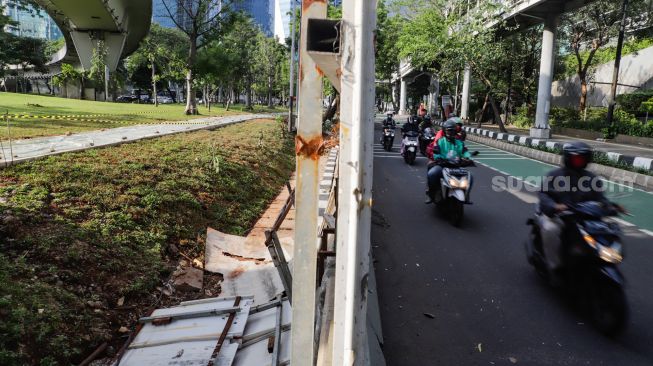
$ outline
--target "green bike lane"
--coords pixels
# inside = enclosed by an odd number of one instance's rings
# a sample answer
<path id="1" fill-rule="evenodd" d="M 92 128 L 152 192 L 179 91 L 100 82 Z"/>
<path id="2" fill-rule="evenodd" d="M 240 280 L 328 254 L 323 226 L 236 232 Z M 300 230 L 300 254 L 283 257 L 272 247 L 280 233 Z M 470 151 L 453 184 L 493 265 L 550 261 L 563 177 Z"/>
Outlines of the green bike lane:
<path id="1" fill-rule="evenodd" d="M 510 191 L 520 190 L 535 193 L 538 189 L 544 176 L 556 166 L 538 161 L 489 146 L 474 142 L 466 142 L 470 151 L 479 150 L 479 155 L 474 158 L 475 162 L 510 177 L 517 178 L 506 180 L 498 176 L 496 184 L 507 186 Z M 641 231 L 653 237 L 653 193 L 612 181 L 606 180 L 607 185 L 605 195 L 611 200 L 624 206 L 631 216 L 623 216 L 617 221 L 627 226 L 636 226 Z M 528 183 L 520 186 L 520 182 Z"/>

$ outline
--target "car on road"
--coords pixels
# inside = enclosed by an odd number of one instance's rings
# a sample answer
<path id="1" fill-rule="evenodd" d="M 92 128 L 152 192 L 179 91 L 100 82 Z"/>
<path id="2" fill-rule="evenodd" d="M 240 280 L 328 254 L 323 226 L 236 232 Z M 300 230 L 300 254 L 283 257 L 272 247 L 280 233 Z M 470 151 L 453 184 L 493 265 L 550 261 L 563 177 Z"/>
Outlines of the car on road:
<path id="1" fill-rule="evenodd" d="M 167 96 L 157 96 L 157 102 L 160 104 L 171 104 L 174 102 L 172 98 Z"/>
<path id="2" fill-rule="evenodd" d="M 133 95 L 122 95 L 116 98 L 116 102 L 123 103 L 131 103 L 136 101 L 137 99 L 137 97 Z"/>

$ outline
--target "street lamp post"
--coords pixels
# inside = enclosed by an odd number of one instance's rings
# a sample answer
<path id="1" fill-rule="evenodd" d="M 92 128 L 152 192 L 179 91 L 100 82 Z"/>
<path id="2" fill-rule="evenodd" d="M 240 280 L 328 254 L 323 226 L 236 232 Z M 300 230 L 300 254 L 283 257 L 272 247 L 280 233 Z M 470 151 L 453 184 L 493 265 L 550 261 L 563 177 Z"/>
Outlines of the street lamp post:
<path id="1" fill-rule="evenodd" d="M 616 54 L 613 73 L 613 77 L 607 117 L 608 123 L 611 127 L 614 123 L 614 111 L 616 103 L 616 96 L 618 81 L 622 51 L 625 33 L 626 19 L 628 4 L 629 0 L 623 0 L 622 5 L 622 21 L 621 21 Z"/>

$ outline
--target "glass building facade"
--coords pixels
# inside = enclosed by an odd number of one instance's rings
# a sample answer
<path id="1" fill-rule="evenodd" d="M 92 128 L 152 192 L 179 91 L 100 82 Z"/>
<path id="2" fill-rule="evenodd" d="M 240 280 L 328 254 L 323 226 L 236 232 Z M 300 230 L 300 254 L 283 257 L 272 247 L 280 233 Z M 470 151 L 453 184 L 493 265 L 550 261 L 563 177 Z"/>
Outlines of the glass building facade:
<path id="1" fill-rule="evenodd" d="M 17 23 L 16 25 L 10 25 L 6 27 L 6 31 L 18 36 L 43 39 L 48 40 L 55 40 L 63 37 L 63 34 L 51 17 L 43 11 L 38 12 L 31 6 L 24 10 L 13 1 L 7 0 L 0 0 L 0 4 L 4 9 L 4 13 Z"/>
<path id="2" fill-rule="evenodd" d="M 175 28 L 176 26 L 173 21 L 169 16 L 165 6 L 162 0 L 153 0 L 152 17 L 152 22 L 160 25 L 166 28 Z M 168 4 L 172 13 L 176 15 L 177 9 L 176 2 L 168 0 L 167 4 Z"/>
<path id="3" fill-rule="evenodd" d="M 275 1 L 279 0 L 243 0 L 234 6 L 235 10 L 244 12 L 252 17 L 254 21 L 267 36 L 273 36 L 274 32 L 274 17 Z"/>

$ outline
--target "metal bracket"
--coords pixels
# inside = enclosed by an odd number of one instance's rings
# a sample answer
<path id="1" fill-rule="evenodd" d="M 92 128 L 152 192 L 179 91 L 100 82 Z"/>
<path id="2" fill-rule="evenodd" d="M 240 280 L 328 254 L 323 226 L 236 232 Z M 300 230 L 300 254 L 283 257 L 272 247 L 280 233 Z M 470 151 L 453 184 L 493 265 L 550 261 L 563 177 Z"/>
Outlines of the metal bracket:
<path id="1" fill-rule="evenodd" d="M 340 64 L 339 57 L 341 53 L 341 32 L 342 22 L 339 20 L 325 19 L 308 19 L 307 46 L 307 52 L 318 66 L 320 70 L 330 81 L 336 89 L 340 92 Z"/>

